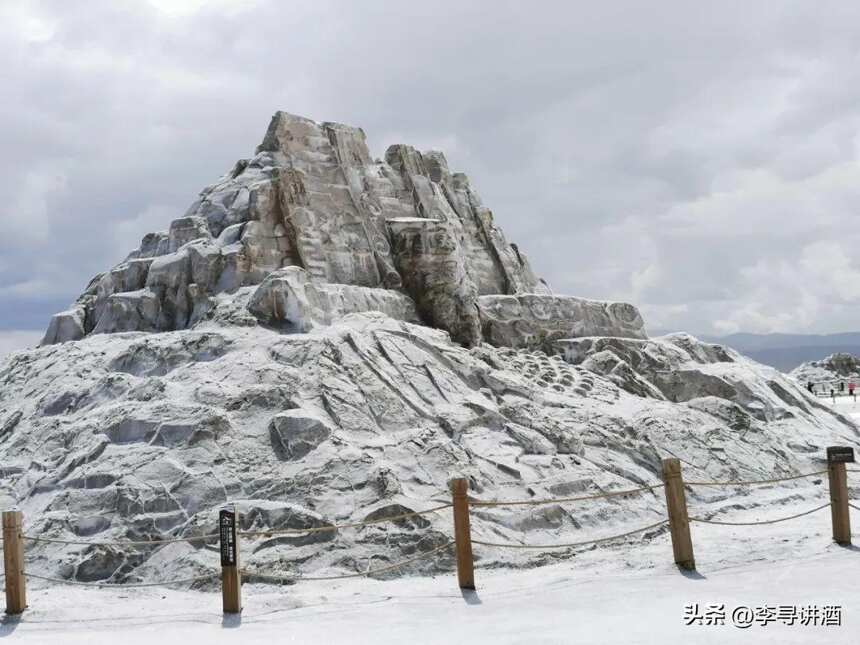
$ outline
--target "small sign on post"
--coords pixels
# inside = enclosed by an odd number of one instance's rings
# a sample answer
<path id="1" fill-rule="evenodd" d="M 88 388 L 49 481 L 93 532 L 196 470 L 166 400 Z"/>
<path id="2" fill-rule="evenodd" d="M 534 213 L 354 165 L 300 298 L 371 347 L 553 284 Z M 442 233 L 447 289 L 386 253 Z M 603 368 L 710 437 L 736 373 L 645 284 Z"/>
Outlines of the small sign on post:
<path id="1" fill-rule="evenodd" d="M 221 567 L 237 566 L 236 547 L 236 516 L 234 512 L 225 510 L 221 510 L 219 516 L 220 543 Z"/>
<path id="2" fill-rule="evenodd" d="M 851 447 L 828 447 L 826 450 L 828 464 L 845 463 L 855 463 L 854 449 Z"/>
<path id="3" fill-rule="evenodd" d="M 851 545 L 851 535 L 847 481 L 846 463 L 851 463 L 855 461 L 853 447 L 830 447 L 826 449 L 831 506 L 833 537 L 834 541 L 843 546 Z"/>
<path id="4" fill-rule="evenodd" d="M 220 549 L 222 572 L 222 590 L 223 612 L 232 614 L 241 613 L 242 608 L 241 597 L 241 577 L 239 569 L 239 552 L 236 527 L 238 514 L 234 506 L 233 511 L 222 510 L 219 514 L 219 527 Z"/>

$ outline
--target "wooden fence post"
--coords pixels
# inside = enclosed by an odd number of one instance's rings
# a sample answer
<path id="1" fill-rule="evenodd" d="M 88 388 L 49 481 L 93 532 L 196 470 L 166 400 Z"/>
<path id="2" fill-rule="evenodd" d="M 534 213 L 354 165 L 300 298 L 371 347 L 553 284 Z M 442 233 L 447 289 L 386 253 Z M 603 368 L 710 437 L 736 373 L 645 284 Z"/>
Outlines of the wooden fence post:
<path id="1" fill-rule="evenodd" d="M 675 562 L 680 568 L 691 571 L 695 570 L 695 563 L 691 538 L 686 500 L 680 460 L 676 458 L 667 458 L 662 461 L 665 493 Z"/>
<path id="2" fill-rule="evenodd" d="M 841 545 L 851 545 L 851 532 L 849 510 L 849 500 L 847 486 L 847 476 L 845 463 L 854 461 L 853 449 L 844 447 L 828 447 L 827 455 L 833 538 L 835 542 Z"/>
<path id="3" fill-rule="evenodd" d="M 222 573 L 222 595 L 223 613 L 230 614 L 237 614 L 242 612 L 241 589 L 241 580 L 238 537 L 236 532 L 239 516 L 237 509 L 234 505 L 232 511 L 222 510 L 219 514 L 219 532 Z"/>
<path id="4" fill-rule="evenodd" d="M 468 481 L 462 477 L 451 481 L 457 566 L 458 582 L 461 589 L 475 590 L 473 559 L 470 529 L 469 504 L 468 497 Z"/>
<path id="5" fill-rule="evenodd" d="M 3 511 L 2 516 L 4 564 L 5 574 L 6 606 L 6 614 L 13 615 L 22 613 L 27 608 L 22 530 L 23 518 L 21 511 Z"/>

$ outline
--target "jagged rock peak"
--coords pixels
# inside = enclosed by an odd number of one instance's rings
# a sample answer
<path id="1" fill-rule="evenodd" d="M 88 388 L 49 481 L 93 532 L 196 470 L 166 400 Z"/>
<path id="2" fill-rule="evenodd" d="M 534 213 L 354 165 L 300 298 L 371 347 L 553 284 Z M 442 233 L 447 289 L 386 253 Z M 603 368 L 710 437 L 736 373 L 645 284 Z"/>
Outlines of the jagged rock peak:
<path id="1" fill-rule="evenodd" d="M 184 215 L 170 223 L 167 231 L 149 233 L 123 263 L 94 278 L 73 306 L 54 317 L 43 341 L 44 345 L 79 339 L 89 334 L 128 331 L 166 331 L 190 328 L 217 315 L 216 309 L 233 295 L 259 286 L 267 291 L 252 298 L 255 316 L 264 324 L 278 319 L 288 329 L 308 328 L 307 321 L 283 319 L 282 312 L 314 311 L 314 323 L 385 302 L 386 313 L 418 314 L 424 323 L 448 331 L 454 340 L 470 347 L 484 340 L 528 346 L 582 334 L 645 336 L 640 315 L 631 305 L 600 307 L 557 296 L 542 304 L 533 300 L 551 296 L 545 282 L 536 278 L 525 256 L 505 238 L 465 175 L 451 172 L 442 152 L 421 152 L 408 145 L 389 146 L 384 161 L 372 160 L 361 128 L 276 112 L 253 158 L 238 161 L 230 172 L 203 190 Z M 307 276 L 265 284 L 268 277 L 286 267 L 299 267 Z M 349 288 L 395 291 L 414 302 L 414 307 L 388 295 L 354 291 Z M 521 296 L 534 293 L 534 298 L 507 303 L 487 296 Z M 286 305 L 291 297 L 305 303 L 268 312 L 267 303 Z M 306 287 L 310 285 L 345 285 L 346 289 Z M 507 310 L 516 310 L 515 318 L 504 319 Z"/>

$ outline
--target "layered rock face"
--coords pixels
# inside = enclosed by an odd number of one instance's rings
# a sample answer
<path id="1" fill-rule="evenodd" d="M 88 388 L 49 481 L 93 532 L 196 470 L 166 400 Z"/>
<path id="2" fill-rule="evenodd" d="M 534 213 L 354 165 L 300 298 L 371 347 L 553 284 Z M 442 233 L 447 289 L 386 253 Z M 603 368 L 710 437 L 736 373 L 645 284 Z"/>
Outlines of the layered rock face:
<path id="1" fill-rule="evenodd" d="M 452 231 L 438 219 L 400 218 L 389 221 L 395 242 L 396 265 L 406 278 L 405 288 L 414 298 L 426 321 L 432 326 L 448 330 L 455 341 L 468 346 L 480 344 L 481 335 L 477 311 L 478 288 L 468 272 L 466 258 Z"/>
<path id="2" fill-rule="evenodd" d="M 306 332 L 316 327 L 328 325 L 351 313 L 378 311 L 394 319 L 412 322 L 419 322 L 414 302 L 409 297 L 396 291 L 346 285 L 316 282 L 303 268 L 291 266 L 272 272 L 254 292 L 248 305 L 249 311 L 263 323 L 289 331 Z"/>
<path id="3" fill-rule="evenodd" d="M 274 273 L 288 266 L 304 269 L 316 295 L 326 291 L 328 304 L 309 312 L 307 299 L 297 298 L 309 316 L 307 324 L 292 320 L 298 330 L 374 304 L 393 317 L 409 320 L 415 305 L 423 323 L 448 331 L 457 342 L 471 347 L 483 341 L 482 324 L 494 343 L 530 346 L 560 336 L 591 334 L 642 335 L 641 319 L 630 305 L 595 306 L 555 296 L 540 304 L 549 292 L 514 244 L 509 244 L 464 174 L 450 172 L 442 152 L 421 152 L 403 144 L 389 147 L 383 161 L 371 159 L 362 129 L 329 122 L 324 124 L 278 111 L 253 158 L 238 161 L 229 173 L 203 191 L 184 216 L 173 221 L 167 231 L 148 234 L 122 264 L 94 279 L 72 307 L 53 318 L 42 344 L 79 340 L 88 334 L 139 331 L 166 331 L 193 328 L 212 314 L 218 296 L 263 283 Z M 254 301 L 254 313 L 266 324 L 279 321 L 270 287 Z M 524 297 L 525 316 L 495 301 L 480 301 L 488 296 Z M 347 305 L 325 313 L 336 291 Z M 380 291 L 376 293 L 324 288 L 319 285 L 336 285 Z M 408 297 L 415 301 L 412 307 L 401 300 Z"/>
<path id="4" fill-rule="evenodd" d="M 486 340 L 497 346 L 518 347 L 551 347 L 556 340 L 586 336 L 611 336 L 642 339 L 646 337 L 643 320 L 637 309 L 630 304 L 599 302 L 570 297 L 544 296 L 529 294 L 522 294 L 514 296 L 482 296 L 476 300 Z"/>

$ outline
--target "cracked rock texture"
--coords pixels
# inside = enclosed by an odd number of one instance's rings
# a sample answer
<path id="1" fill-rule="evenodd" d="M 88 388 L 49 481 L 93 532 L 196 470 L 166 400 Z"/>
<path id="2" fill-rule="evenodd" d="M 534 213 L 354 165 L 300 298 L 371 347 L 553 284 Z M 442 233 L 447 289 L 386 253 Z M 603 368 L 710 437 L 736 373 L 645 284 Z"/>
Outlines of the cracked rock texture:
<path id="1" fill-rule="evenodd" d="M 521 294 L 511 296 L 489 295 L 478 298 L 477 305 L 486 340 L 497 346 L 551 348 L 555 340 L 595 335 L 634 338 L 645 338 L 644 321 L 636 308 L 626 303 L 608 303 L 570 297 L 548 296 L 532 294 Z"/>

